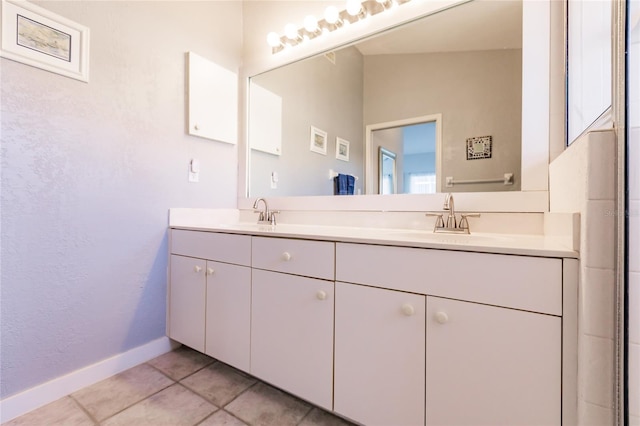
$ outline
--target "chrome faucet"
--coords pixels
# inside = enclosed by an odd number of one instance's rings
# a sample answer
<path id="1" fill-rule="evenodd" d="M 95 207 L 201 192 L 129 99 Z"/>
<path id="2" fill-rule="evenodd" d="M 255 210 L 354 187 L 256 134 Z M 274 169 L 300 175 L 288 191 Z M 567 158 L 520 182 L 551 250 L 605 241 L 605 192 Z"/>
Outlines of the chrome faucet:
<path id="1" fill-rule="evenodd" d="M 456 217 L 454 199 L 452 194 L 448 192 L 443 207 L 443 211 L 448 212 L 446 222 L 443 217 L 445 213 L 426 213 L 427 216 L 436 216 L 436 221 L 434 227 L 434 233 L 459 233 L 470 234 L 469 224 L 467 218 L 468 217 L 477 217 L 481 215 L 478 213 L 464 213 L 460 215 L 460 220 L 458 221 Z"/>
<path id="2" fill-rule="evenodd" d="M 446 228 L 456 228 L 456 219 L 455 214 L 454 199 L 452 194 L 448 193 L 445 199 L 445 201 L 442 209 L 449 212 L 448 216 L 447 214 Z"/>
<path id="3" fill-rule="evenodd" d="M 266 199 L 262 198 L 257 198 L 253 205 L 254 213 L 259 213 L 258 220 L 258 224 L 263 224 L 276 225 L 276 215 L 280 211 L 273 211 L 269 210 L 268 205 Z M 263 202 L 264 206 L 264 211 L 257 210 L 260 202 Z"/>

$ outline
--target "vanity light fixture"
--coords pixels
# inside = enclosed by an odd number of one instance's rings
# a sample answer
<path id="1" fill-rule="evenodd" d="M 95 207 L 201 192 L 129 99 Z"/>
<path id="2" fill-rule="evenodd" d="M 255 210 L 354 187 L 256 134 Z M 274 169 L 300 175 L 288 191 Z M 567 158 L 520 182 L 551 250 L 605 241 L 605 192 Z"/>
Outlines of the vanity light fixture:
<path id="1" fill-rule="evenodd" d="M 273 48 L 271 49 L 282 48 L 283 46 L 280 36 L 275 32 L 269 32 L 267 36 L 267 43 Z"/>
<path id="2" fill-rule="evenodd" d="M 272 55 L 290 46 L 295 46 L 302 43 L 351 24 L 355 23 L 377 14 L 394 8 L 399 5 L 409 2 L 411 0 L 347 0 L 344 10 L 340 10 L 334 6 L 328 6 L 324 13 L 324 19 L 320 20 L 316 19 L 313 15 L 309 15 L 304 18 L 303 26 L 297 29 L 295 24 L 286 24 L 284 35 L 281 36 L 274 32 L 270 32 L 267 37 L 267 41 L 272 50 Z"/>
<path id="3" fill-rule="evenodd" d="M 331 25 L 335 25 L 337 26 L 342 24 L 342 20 L 340 18 L 340 13 L 336 7 L 334 6 L 331 6 L 327 7 L 324 13 L 324 17 L 327 24 Z"/>
<path id="4" fill-rule="evenodd" d="M 295 25 L 291 23 L 290 23 L 286 25 L 284 29 L 285 35 L 289 40 L 296 41 L 300 41 L 301 37 Z"/>
<path id="5" fill-rule="evenodd" d="M 348 14 L 352 16 L 356 16 L 360 13 L 362 9 L 362 5 L 360 1 L 361 0 L 348 0 L 346 4 L 346 10 Z"/>
<path id="6" fill-rule="evenodd" d="M 303 23 L 305 31 L 306 31 L 310 34 L 314 34 L 314 35 L 320 32 L 320 29 L 318 25 L 318 20 L 312 15 L 307 15 L 304 19 Z"/>

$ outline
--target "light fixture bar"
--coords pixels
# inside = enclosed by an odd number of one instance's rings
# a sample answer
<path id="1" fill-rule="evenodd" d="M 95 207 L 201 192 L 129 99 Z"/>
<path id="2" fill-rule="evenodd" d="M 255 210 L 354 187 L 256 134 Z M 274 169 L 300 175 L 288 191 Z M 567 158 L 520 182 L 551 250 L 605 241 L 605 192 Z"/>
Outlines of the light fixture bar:
<path id="1" fill-rule="evenodd" d="M 274 32 L 269 33 L 266 40 L 272 49 L 272 54 L 278 53 L 288 47 L 292 47 L 330 32 L 334 31 L 347 25 L 352 24 L 390 9 L 392 5 L 401 5 L 411 0 L 367 0 L 360 2 L 357 0 L 348 0 L 344 10 L 339 10 L 333 6 L 329 6 L 326 11 L 323 19 L 316 19 L 313 15 L 308 15 L 304 20 L 304 25 L 296 30 L 295 24 L 288 24 L 285 28 L 285 35 L 279 35 Z M 362 6 L 358 10 L 358 3 Z"/>

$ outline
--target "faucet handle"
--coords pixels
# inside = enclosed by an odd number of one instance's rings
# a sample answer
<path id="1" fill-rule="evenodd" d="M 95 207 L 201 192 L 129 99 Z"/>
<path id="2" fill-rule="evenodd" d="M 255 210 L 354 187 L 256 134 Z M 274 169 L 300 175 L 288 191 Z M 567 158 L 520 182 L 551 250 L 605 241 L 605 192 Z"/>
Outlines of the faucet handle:
<path id="1" fill-rule="evenodd" d="M 271 225 L 276 225 L 276 214 L 278 214 L 281 212 L 278 210 L 271 210 L 270 212 L 269 210 L 269 215 L 266 219 L 267 221 L 271 223 Z"/>
<path id="2" fill-rule="evenodd" d="M 460 220 L 459 225 L 458 225 L 460 229 L 464 229 L 468 231 L 469 230 L 469 226 L 468 222 L 467 217 L 480 217 L 480 213 L 461 213 L 461 217 Z"/>
<path id="3" fill-rule="evenodd" d="M 443 228 L 444 226 L 444 224 L 443 213 L 434 213 L 428 212 L 430 213 L 425 213 L 425 216 L 435 216 L 436 218 L 436 220 L 434 228 Z"/>
<path id="4" fill-rule="evenodd" d="M 482 215 L 479 213 L 461 213 L 460 215 L 462 220 L 463 219 L 469 217 L 479 217 Z"/>

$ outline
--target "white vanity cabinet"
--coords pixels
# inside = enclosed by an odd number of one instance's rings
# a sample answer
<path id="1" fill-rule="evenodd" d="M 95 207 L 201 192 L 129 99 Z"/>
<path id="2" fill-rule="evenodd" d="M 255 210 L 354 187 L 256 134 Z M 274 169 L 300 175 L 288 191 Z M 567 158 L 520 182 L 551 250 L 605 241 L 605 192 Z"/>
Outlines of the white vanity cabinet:
<path id="1" fill-rule="evenodd" d="M 397 291 L 336 282 L 334 410 L 338 413 L 366 425 L 424 425 L 425 375 L 425 296 Z"/>
<path id="2" fill-rule="evenodd" d="M 577 276 L 577 259 L 519 254 L 501 254 L 445 249 L 411 247 L 358 240 L 289 238 L 283 235 L 252 235 L 172 229 L 168 313 L 168 337 L 230 364 L 292 394 L 363 425 L 494 425 L 574 425 L 576 420 Z"/>
<path id="3" fill-rule="evenodd" d="M 339 244 L 336 248 L 336 286 L 335 411 L 363 424 L 442 425 L 557 425 L 561 423 L 562 349 L 562 260 L 556 259 L 356 244 Z M 414 308 L 406 310 L 426 322 L 426 330 L 413 329 L 410 334 L 390 326 L 400 319 L 403 303 L 411 303 Z M 410 296 L 426 299 L 426 308 L 417 301 L 402 302 Z M 382 307 L 387 302 L 397 307 L 385 313 Z M 413 295 L 394 290 L 402 290 L 418 293 Z M 360 367 L 372 370 L 360 373 Z"/>
<path id="4" fill-rule="evenodd" d="M 205 350 L 205 314 L 206 280 L 205 276 L 206 266 L 205 260 L 175 255 L 170 256 L 170 287 L 168 299 L 168 310 L 167 333 L 169 337 L 201 352 Z"/>
<path id="5" fill-rule="evenodd" d="M 253 237 L 253 266 L 251 326 L 251 374 L 328 410 L 332 410 L 333 390 L 334 270 L 334 243 Z M 293 272 L 312 276 L 302 276 L 278 271 Z"/>
<path id="6" fill-rule="evenodd" d="M 434 297 L 427 297 L 426 394 L 426 425 L 516 425 L 561 425 L 561 317 Z"/>
<path id="7" fill-rule="evenodd" d="M 197 350 L 205 353 L 242 370 L 248 371 L 250 360 L 251 271 L 250 267 L 251 243 L 251 236 L 179 230 L 173 229 L 171 235 L 170 285 L 169 287 L 167 333 L 169 337 Z"/>
<path id="8" fill-rule="evenodd" d="M 247 267 L 217 262 L 207 262 L 206 324 L 205 331 L 205 353 L 217 359 L 242 370 L 248 371 L 250 364 L 250 334 L 251 286 L 251 269 Z"/>

